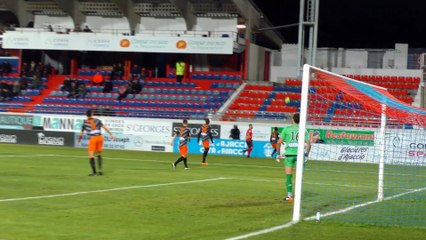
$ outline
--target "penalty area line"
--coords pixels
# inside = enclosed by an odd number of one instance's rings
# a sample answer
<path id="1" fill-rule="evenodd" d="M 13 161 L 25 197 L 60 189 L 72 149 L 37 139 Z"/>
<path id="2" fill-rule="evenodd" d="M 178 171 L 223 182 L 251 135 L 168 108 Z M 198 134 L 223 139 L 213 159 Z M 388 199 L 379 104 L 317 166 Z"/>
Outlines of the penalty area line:
<path id="1" fill-rule="evenodd" d="M 188 181 L 174 182 L 157 184 L 147 185 L 143 185 L 123 187 L 95 190 L 88 191 L 84 191 L 69 193 L 57 194 L 40 196 L 26 197 L 18 198 L 0 199 L 0 203 L 3 202 L 12 202 L 28 200 L 43 199 L 63 197 L 70 196 L 74 196 L 87 194 L 98 193 L 117 191 L 128 190 L 133 189 L 150 188 L 168 186 L 188 184 L 208 182 L 214 181 L 225 180 L 229 179 L 230 178 L 221 177 L 217 177 L 219 178 L 215 178 L 196 180 Z"/>

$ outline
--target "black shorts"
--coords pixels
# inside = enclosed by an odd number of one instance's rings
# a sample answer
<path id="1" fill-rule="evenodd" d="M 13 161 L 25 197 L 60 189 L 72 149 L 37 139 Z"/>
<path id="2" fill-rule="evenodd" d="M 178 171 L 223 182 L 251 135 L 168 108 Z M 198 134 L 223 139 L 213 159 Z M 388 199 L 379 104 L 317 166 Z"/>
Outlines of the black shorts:
<path id="1" fill-rule="evenodd" d="M 247 141 L 246 140 L 246 145 L 247 143 L 248 148 L 252 148 L 253 146 L 253 141 L 251 140 Z"/>

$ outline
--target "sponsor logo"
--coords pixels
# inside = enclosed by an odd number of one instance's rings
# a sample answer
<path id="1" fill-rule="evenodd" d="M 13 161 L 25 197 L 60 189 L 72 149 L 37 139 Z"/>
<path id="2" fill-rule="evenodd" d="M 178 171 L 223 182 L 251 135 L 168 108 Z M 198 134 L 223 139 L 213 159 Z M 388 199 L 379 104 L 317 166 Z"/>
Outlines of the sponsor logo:
<path id="1" fill-rule="evenodd" d="M 33 116 L 15 115 L 0 115 L 0 125 L 8 125 L 27 126 L 32 126 L 33 122 Z"/>
<path id="2" fill-rule="evenodd" d="M 187 42 L 183 40 L 179 40 L 176 44 L 176 48 L 181 49 L 185 49 L 187 46 Z"/>
<path id="3" fill-rule="evenodd" d="M 164 152 L 165 151 L 165 147 L 163 146 L 151 146 L 151 150 L 154 151 L 163 151 Z"/>
<path id="4" fill-rule="evenodd" d="M 165 136 L 171 133 L 171 131 L 170 126 L 161 125 L 151 124 L 127 124 L 125 127 L 125 131 L 131 133 L 143 133 L 147 135 L 154 134 L 164 134 Z"/>
<path id="5" fill-rule="evenodd" d="M 197 137 L 201 130 L 201 125 L 203 124 L 188 124 L 188 128 L 190 129 L 190 137 Z M 213 138 L 219 138 L 220 136 L 221 130 L 221 126 L 219 125 L 212 125 L 211 123 L 210 128 L 211 126 L 211 131 Z M 173 123 L 173 131 L 175 132 L 177 132 L 181 129 L 179 128 L 183 125 L 180 123 Z"/>
<path id="6" fill-rule="evenodd" d="M 143 144 L 143 138 L 139 136 L 138 136 L 136 137 L 135 137 L 133 141 L 135 146 L 137 147 L 141 147 Z"/>
<path id="7" fill-rule="evenodd" d="M 353 161 L 362 160 L 366 158 L 368 150 L 368 147 L 343 147 L 340 151 L 340 155 L 338 158 L 339 161 L 345 161 L 343 162 L 349 161 Z"/>
<path id="8" fill-rule="evenodd" d="M 110 136 L 104 136 L 105 142 L 109 142 L 122 143 L 128 143 L 130 142 L 130 138 L 128 137 L 116 137 L 114 141 Z"/>
<path id="9" fill-rule="evenodd" d="M 91 47 L 98 48 L 106 48 L 111 46 L 111 43 L 109 39 L 88 39 L 87 41 L 87 45 Z"/>
<path id="10" fill-rule="evenodd" d="M 408 149 L 407 155 L 410 157 L 426 157 L 426 143 L 419 143 L 413 142 L 409 144 L 409 151 Z"/>
<path id="11" fill-rule="evenodd" d="M 50 145 L 59 146 L 63 146 L 65 145 L 65 141 L 63 137 L 48 137 L 43 133 L 37 133 L 38 139 L 38 144 L 41 145 Z"/>
<path id="12" fill-rule="evenodd" d="M 12 135 L 0 134 L 0 142 L 3 143 L 15 143 L 16 145 L 17 141 L 17 137 L 16 135 Z"/>
<path id="13" fill-rule="evenodd" d="M 263 148 L 264 152 L 264 155 L 268 157 L 270 157 L 271 156 L 273 151 L 274 151 L 273 146 L 272 148 L 271 144 L 267 143 L 268 144 L 264 144 Z"/>
<path id="14" fill-rule="evenodd" d="M 31 39 L 28 37 L 4 37 L 5 41 L 6 46 L 7 45 L 22 46 L 26 46 L 30 45 Z"/>
<path id="15" fill-rule="evenodd" d="M 84 121 L 83 119 L 67 118 L 57 118 L 45 117 L 44 116 L 42 125 L 44 130 L 62 130 L 73 131 L 77 131 L 81 129 Z"/>
<path id="16" fill-rule="evenodd" d="M 129 48 L 131 44 L 130 40 L 126 39 L 122 39 L 120 42 L 120 47 L 125 48 Z"/>
<path id="17" fill-rule="evenodd" d="M 401 140 L 399 136 L 397 136 L 393 138 L 392 143 L 394 148 L 400 148 L 401 146 Z"/>
<path id="18" fill-rule="evenodd" d="M 49 38 L 45 39 L 45 43 L 47 47 L 68 47 L 69 45 L 70 40 L 66 37 L 62 38 Z"/>

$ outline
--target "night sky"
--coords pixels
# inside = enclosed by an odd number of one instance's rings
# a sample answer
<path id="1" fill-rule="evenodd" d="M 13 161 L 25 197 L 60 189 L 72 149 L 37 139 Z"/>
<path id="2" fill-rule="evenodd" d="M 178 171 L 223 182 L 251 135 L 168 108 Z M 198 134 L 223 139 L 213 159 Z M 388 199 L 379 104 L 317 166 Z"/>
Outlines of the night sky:
<path id="1" fill-rule="evenodd" d="M 395 43 L 408 43 L 410 48 L 426 48 L 426 0 L 320 0 L 318 47 L 368 48 L 394 48 Z M 299 4 L 300 0 L 281 0 L 277 1 L 265 0 L 253 0 L 256 4 L 264 13 L 274 26 L 284 25 L 299 22 Z M 297 43 L 297 26 L 289 29 L 278 30 L 289 43 Z"/>

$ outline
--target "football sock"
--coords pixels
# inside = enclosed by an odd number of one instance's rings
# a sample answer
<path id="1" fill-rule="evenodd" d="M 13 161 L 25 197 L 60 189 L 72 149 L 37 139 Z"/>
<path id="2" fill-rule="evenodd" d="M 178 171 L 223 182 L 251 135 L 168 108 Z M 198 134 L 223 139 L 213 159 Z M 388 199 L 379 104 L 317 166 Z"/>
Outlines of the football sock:
<path id="1" fill-rule="evenodd" d="M 92 171 L 95 175 L 96 171 L 95 162 L 94 158 L 90 158 L 90 163 L 92 170 Z"/>
<path id="2" fill-rule="evenodd" d="M 253 148 L 249 148 L 247 151 L 248 153 L 248 155 L 249 157 Z"/>
<path id="3" fill-rule="evenodd" d="M 286 174 L 286 185 L 288 196 L 292 196 L 292 174 Z"/>
<path id="4" fill-rule="evenodd" d="M 275 148 L 271 155 L 272 158 L 276 152 L 276 150 Z"/>
<path id="5" fill-rule="evenodd" d="M 187 158 L 185 158 L 187 157 L 183 158 L 183 163 L 184 161 L 185 168 L 188 168 L 187 162 Z"/>
<path id="6" fill-rule="evenodd" d="M 100 154 L 98 157 L 98 165 L 99 171 L 102 171 L 102 157 Z"/>
<path id="7" fill-rule="evenodd" d="M 177 159 L 177 160 L 174 164 L 175 166 L 184 159 L 183 158 L 181 155 L 181 157 Z"/>
<path id="8" fill-rule="evenodd" d="M 207 161 L 206 160 L 207 155 L 209 150 L 209 148 L 205 148 L 203 155 L 203 162 Z"/>

